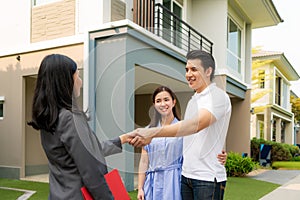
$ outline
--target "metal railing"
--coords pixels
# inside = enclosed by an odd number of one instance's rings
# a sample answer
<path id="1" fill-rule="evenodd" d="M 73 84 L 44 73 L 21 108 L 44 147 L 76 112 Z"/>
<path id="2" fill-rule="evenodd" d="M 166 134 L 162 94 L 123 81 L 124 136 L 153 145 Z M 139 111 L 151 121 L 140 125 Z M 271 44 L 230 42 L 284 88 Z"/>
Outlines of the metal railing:
<path id="1" fill-rule="evenodd" d="M 174 45 L 188 52 L 188 51 L 198 49 L 204 50 L 212 54 L 212 49 L 213 43 L 205 37 L 192 27 L 170 11 L 169 9 L 158 3 L 159 4 L 155 4 L 154 27 L 154 33 L 157 35 L 170 42 Z"/>
<path id="2" fill-rule="evenodd" d="M 159 3 L 155 4 L 153 0 L 137 0 L 139 6 L 137 10 L 135 21 L 136 23 L 160 37 L 176 46 L 181 49 L 185 50 L 187 52 L 191 50 L 200 49 L 212 53 L 213 43 L 205 37 L 187 23 L 174 14 L 167 8 Z"/>

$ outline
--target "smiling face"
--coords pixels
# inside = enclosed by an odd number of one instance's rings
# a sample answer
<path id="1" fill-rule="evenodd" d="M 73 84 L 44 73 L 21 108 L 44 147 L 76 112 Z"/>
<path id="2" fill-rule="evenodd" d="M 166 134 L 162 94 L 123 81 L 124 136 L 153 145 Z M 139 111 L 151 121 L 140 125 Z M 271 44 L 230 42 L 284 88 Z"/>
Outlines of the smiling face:
<path id="1" fill-rule="evenodd" d="M 202 92 L 210 83 L 210 76 L 212 72 L 212 68 L 210 66 L 209 68 L 205 70 L 202 66 L 201 60 L 199 59 L 191 59 L 193 60 L 188 60 L 186 66 L 186 72 L 185 76 L 190 88 L 191 88 L 197 92 L 198 93 Z"/>
<path id="2" fill-rule="evenodd" d="M 176 100 L 175 99 L 173 100 L 170 94 L 166 91 L 161 91 L 163 92 L 159 92 L 155 97 L 154 104 L 155 109 L 159 112 L 162 117 L 167 117 L 165 116 L 173 115 L 172 109 L 175 105 L 176 104 Z"/>

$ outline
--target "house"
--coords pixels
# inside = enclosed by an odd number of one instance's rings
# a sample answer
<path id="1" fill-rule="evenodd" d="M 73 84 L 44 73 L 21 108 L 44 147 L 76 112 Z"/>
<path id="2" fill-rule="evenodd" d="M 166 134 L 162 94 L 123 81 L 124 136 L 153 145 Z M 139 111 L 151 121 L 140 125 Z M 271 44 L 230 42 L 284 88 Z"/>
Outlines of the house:
<path id="1" fill-rule="evenodd" d="M 294 110 L 298 105 L 298 103 L 300 100 L 297 94 L 291 90 L 290 93 L 290 97 L 291 101 L 292 111 L 294 115 L 294 144 L 300 147 L 300 136 L 299 129 L 300 131 L 299 120 L 299 115 L 297 111 L 293 110 L 293 103 L 295 107 Z"/>
<path id="2" fill-rule="evenodd" d="M 252 92 L 252 99 L 253 101 L 251 105 L 252 109 L 251 123 L 251 137 L 261 138 L 267 140 L 282 143 L 295 144 L 294 131 L 294 115 L 291 110 L 290 97 L 291 94 L 290 89 L 291 81 L 297 81 L 300 77 L 296 71 L 285 56 L 283 52 L 279 52 L 259 50 L 252 54 L 252 73 L 254 82 Z"/>
<path id="3" fill-rule="evenodd" d="M 44 56 L 53 53 L 65 54 L 77 62 L 84 82 L 81 101 L 84 109 L 89 109 L 92 118 L 90 125 L 100 139 L 107 139 L 146 125 L 149 121 L 150 96 L 154 88 L 161 84 L 171 87 L 177 94 L 182 116 L 189 99 L 193 92 L 188 88 L 184 77 L 185 56 L 188 50 L 201 49 L 212 53 L 216 60 L 217 65 L 215 83 L 230 95 L 232 106 L 232 113 L 225 150 L 250 153 L 250 144 L 251 56 L 251 29 L 277 25 L 282 20 L 271 0 L 217 0 L 108 0 L 104 1 L 92 0 L 88 1 L 78 0 L 37 0 L 33 1 L 11 0 L 2 7 L 1 15 L 4 32 L 0 40 L 1 45 L 0 54 L 0 147 L 0 177 L 19 178 L 47 172 L 47 161 L 40 144 L 38 132 L 25 124 L 30 118 L 31 103 L 38 67 Z M 138 150 L 126 144 L 123 153 L 107 158 L 109 168 L 119 168 L 127 189 L 132 190 L 134 186 L 134 175 L 138 162 Z"/>

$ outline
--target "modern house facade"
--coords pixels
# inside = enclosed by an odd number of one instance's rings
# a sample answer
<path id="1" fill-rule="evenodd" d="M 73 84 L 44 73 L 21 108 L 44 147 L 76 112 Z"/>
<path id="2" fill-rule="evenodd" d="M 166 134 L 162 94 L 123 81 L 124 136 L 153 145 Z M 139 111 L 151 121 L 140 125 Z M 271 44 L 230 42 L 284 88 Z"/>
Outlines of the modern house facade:
<path id="1" fill-rule="evenodd" d="M 30 118 L 31 102 L 36 77 L 39 65 L 44 56 L 53 53 L 61 53 L 73 58 L 78 64 L 84 81 L 81 101 L 84 109 L 89 109 L 91 117 L 90 125 L 101 140 L 111 138 L 132 130 L 137 127 L 142 127 L 147 125 L 151 111 L 151 94 L 158 85 L 167 85 L 176 92 L 182 117 L 188 100 L 193 93 L 188 87 L 185 81 L 185 56 L 188 50 L 201 49 L 212 53 L 216 60 L 216 74 L 215 83 L 229 94 L 232 105 L 232 114 L 225 147 L 227 151 L 243 152 L 250 153 L 251 68 L 251 29 L 277 25 L 282 20 L 271 0 L 217 0 L 110 0 L 104 1 L 92 0 L 88 2 L 81 0 L 38 0 L 26 2 L 19 0 L 12 0 L 7 5 L 6 10 L 15 11 L 14 19 L 3 22 L 8 31 L 6 36 L 0 38 L 3 47 L 0 51 L 0 147 L 0 177 L 22 178 L 30 175 L 47 172 L 47 161 L 40 144 L 39 133 L 26 125 Z M 124 145 L 124 153 L 107 158 L 109 168 L 119 168 L 129 191 L 134 188 L 134 176 L 138 160 L 138 150 L 128 145 Z M 1 12 L 2 18 L 7 18 L 5 12 Z M 16 11 L 15 3 L 22 6 Z"/>
<path id="2" fill-rule="evenodd" d="M 294 115 L 291 110 L 290 97 L 291 93 L 290 89 L 291 81 L 297 81 L 300 77 L 296 71 L 282 52 L 276 52 L 259 50 L 252 54 L 253 63 L 252 70 L 253 77 L 255 77 L 252 92 L 253 101 L 251 107 L 252 107 L 251 128 L 251 136 L 281 143 L 295 144 Z"/>

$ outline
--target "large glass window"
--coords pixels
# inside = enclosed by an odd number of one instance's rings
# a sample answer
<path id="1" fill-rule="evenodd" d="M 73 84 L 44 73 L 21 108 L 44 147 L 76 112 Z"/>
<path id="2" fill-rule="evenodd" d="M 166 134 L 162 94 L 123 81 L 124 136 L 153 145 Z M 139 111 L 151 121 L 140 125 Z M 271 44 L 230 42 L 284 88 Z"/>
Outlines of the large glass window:
<path id="1" fill-rule="evenodd" d="M 228 18 L 227 23 L 228 23 L 227 32 L 227 66 L 231 68 L 239 73 L 241 73 L 241 30 L 237 25 L 232 19 Z"/>

